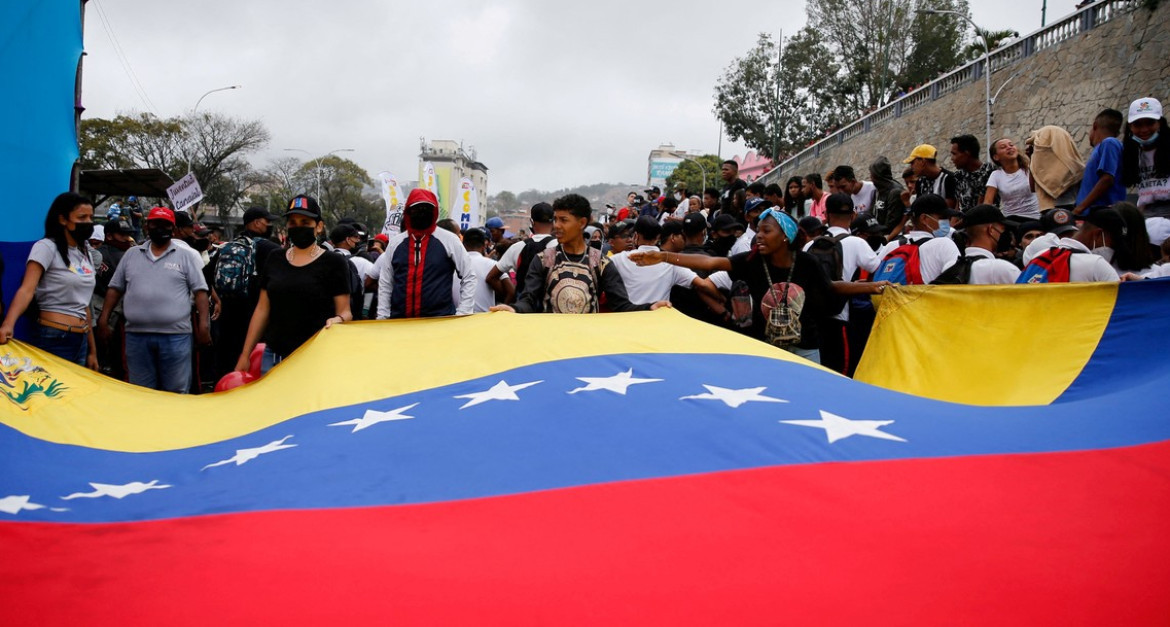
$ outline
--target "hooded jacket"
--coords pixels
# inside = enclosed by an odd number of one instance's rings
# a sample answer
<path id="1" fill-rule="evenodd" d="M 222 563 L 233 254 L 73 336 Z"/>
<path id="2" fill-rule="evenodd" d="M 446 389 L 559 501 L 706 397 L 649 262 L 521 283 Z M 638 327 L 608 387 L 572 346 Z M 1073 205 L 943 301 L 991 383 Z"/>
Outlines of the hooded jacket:
<path id="1" fill-rule="evenodd" d="M 898 221 L 904 219 L 905 208 L 901 200 L 901 194 L 904 190 L 903 185 L 893 177 L 891 165 L 886 156 L 880 156 L 869 167 L 870 177 L 877 190 L 872 215 L 889 231 L 896 227 Z"/>
<path id="2" fill-rule="evenodd" d="M 457 236 L 445 230 L 436 228 L 439 212 L 437 199 L 433 193 L 424 189 L 415 189 L 408 196 L 403 215 L 403 231 L 390 239 L 385 252 L 378 259 L 373 272 L 378 279 L 378 319 L 464 315 L 472 313 L 476 281 L 476 277 L 463 245 Z M 428 225 L 415 225 L 410 219 L 410 208 L 421 203 L 429 205 L 434 211 Z M 459 277 L 459 302 L 453 301 L 452 284 L 454 277 Z"/>

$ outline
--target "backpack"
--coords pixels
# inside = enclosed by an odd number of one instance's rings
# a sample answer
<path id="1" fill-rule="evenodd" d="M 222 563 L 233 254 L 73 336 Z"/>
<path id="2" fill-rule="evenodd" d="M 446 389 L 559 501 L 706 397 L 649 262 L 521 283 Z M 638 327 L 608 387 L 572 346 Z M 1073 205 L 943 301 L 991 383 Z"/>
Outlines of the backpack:
<path id="1" fill-rule="evenodd" d="M 1081 252 L 1059 247 L 1053 247 L 1033 258 L 1017 279 L 1016 284 L 1043 283 L 1067 283 L 1070 279 L 1070 259 L 1073 253 Z"/>
<path id="2" fill-rule="evenodd" d="M 906 285 L 924 285 L 920 270 L 919 258 L 920 246 L 929 240 L 925 238 L 915 242 L 902 237 L 898 239 L 899 246 L 886 255 L 873 278 L 874 282 L 885 280 L 895 284 Z"/>
<path id="3" fill-rule="evenodd" d="M 242 237 L 233 240 L 223 245 L 218 252 L 214 283 L 214 289 L 220 297 L 239 298 L 249 298 L 253 279 L 256 275 L 256 244 L 259 238 Z"/>
<path id="4" fill-rule="evenodd" d="M 546 248 L 549 243 L 554 240 L 551 235 L 536 242 L 534 238 L 530 238 L 524 242 L 524 246 L 519 255 L 516 267 L 516 293 L 523 291 L 524 285 L 529 267 L 533 258 Z"/>
<path id="5" fill-rule="evenodd" d="M 807 252 L 817 259 L 830 281 L 843 281 L 843 255 L 842 240 L 850 236 L 849 232 L 833 236 L 825 235 L 819 236 L 813 239 Z"/>
<path id="6" fill-rule="evenodd" d="M 356 266 L 348 256 L 335 250 L 331 252 L 345 259 L 348 270 L 349 280 L 350 307 L 353 320 L 359 320 L 363 319 L 364 298 L 364 283 L 358 271 Z"/>
<path id="7" fill-rule="evenodd" d="M 542 264 L 547 270 L 543 311 L 547 313 L 597 313 L 600 309 L 600 301 L 603 271 L 609 260 L 602 259 L 599 249 L 588 246 L 583 259 L 579 262 L 570 260 L 559 245 L 553 248 L 547 248 L 540 252 Z"/>
<path id="8" fill-rule="evenodd" d="M 971 275 L 971 267 L 976 258 L 963 255 L 957 259 L 955 263 L 942 272 L 935 280 L 930 283 L 933 285 L 944 285 L 969 284 Z"/>

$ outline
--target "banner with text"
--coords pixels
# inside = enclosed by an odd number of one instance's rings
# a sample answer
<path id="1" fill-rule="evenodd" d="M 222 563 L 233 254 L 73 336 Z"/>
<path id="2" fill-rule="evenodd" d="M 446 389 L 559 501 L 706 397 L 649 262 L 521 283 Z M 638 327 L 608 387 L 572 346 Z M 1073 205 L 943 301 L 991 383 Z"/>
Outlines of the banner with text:
<path id="1" fill-rule="evenodd" d="M 457 200 L 452 210 L 452 217 L 458 216 L 459 229 L 464 230 L 473 226 L 482 226 L 483 222 L 480 212 L 477 191 L 473 182 L 470 178 L 465 177 L 460 180 Z"/>
<path id="2" fill-rule="evenodd" d="M 386 206 L 386 216 L 383 228 L 381 232 L 388 235 L 399 233 L 401 229 L 403 206 L 404 200 L 399 182 L 394 174 L 388 171 L 378 173 L 382 196 Z"/>
<path id="3" fill-rule="evenodd" d="M 173 185 L 167 188 L 167 194 L 175 211 L 185 211 L 203 199 L 204 196 L 200 186 L 193 172 L 189 172 Z"/>

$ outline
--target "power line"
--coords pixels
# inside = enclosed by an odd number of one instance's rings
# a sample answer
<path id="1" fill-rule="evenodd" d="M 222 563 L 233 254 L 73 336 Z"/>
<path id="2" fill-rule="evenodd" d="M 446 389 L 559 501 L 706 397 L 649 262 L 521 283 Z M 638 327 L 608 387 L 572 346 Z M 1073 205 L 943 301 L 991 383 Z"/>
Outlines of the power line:
<path id="1" fill-rule="evenodd" d="M 104 29 L 111 42 L 116 57 L 122 66 L 134 90 L 148 110 L 158 116 L 158 111 L 130 64 L 127 56 L 122 48 L 118 39 L 114 33 L 111 23 L 100 3 L 99 0 L 92 0 Z"/>

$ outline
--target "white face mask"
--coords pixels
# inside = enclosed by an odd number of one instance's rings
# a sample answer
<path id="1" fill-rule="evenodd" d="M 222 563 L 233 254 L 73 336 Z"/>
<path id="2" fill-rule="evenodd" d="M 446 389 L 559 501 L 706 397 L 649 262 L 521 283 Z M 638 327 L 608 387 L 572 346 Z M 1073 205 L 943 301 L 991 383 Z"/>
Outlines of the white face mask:
<path id="1" fill-rule="evenodd" d="M 1092 248 L 1091 252 L 1104 258 L 1107 262 L 1111 262 L 1115 251 L 1110 247 L 1106 246 L 1104 236 L 1101 237 L 1101 246 Z"/>

